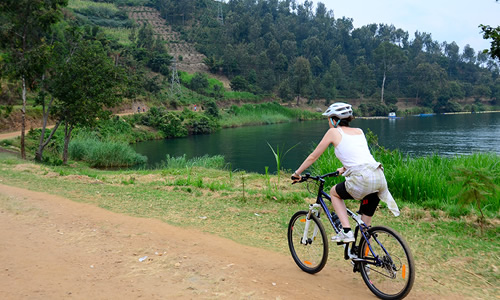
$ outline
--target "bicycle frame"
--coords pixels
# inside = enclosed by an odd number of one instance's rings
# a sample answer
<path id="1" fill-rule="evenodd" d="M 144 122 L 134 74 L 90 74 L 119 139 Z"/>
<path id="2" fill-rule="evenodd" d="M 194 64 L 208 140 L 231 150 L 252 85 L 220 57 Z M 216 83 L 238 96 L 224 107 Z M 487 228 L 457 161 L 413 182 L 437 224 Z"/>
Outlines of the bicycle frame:
<path id="1" fill-rule="evenodd" d="M 361 243 L 361 239 L 356 246 L 356 242 L 349 244 L 338 243 L 339 245 L 344 244 L 344 259 L 347 260 L 351 259 L 355 263 L 365 262 L 365 263 L 379 266 L 383 264 L 378 255 L 376 255 L 370 243 L 370 238 L 372 238 L 378 243 L 385 253 L 392 261 L 391 257 L 383 245 L 378 240 L 376 236 L 368 236 L 368 232 L 369 227 L 363 222 L 360 216 L 347 208 L 347 215 L 354 220 L 357 224 L 354 235 L 355 241 L 357 241 L 357 237 L 358 233 L 361 233 L 361 237 L 365 240 L 369 249 L 373 256 L 373 258 L 359 258 L 357 254 Z M 336 226 L 332 218 L 332 216 L 323 198 L 328 199 L 331 203 L 331 196 L 323 190 L 325 182 L 323 177 L 334 176 L 335 173 L 331 173 L 320 177 L 318 177 L 319 185 L 316 203 L 309 205 L 309 212 L 306 221 L 304 233 L 301 243 L 307 244 L 308 242 L 307 232 L 310 225 L 310 215 L 314 213 L 320 219 L 320 207 L 325 213 L 331 225 L 337 234 L 341 229 Z M 318 233 L 318 229 L 315 228 L 312 239 L 314 239 Z"/>

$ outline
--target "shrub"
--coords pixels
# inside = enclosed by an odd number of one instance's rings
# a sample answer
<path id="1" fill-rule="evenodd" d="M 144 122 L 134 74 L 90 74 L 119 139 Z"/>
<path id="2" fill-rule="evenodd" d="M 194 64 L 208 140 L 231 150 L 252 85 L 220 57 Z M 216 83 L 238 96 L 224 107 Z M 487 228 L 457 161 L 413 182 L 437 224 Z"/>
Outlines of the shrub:
<path id="1" fill-rule="evenodd" d="M 204 89 L 208 88 L 209 87 L 209 83 L 207 75 L 202 73 L 197 72 L 191 79 L 191 80 L 189 84 L 189 88 L 197 92 L 203 93 Z"/>
<path id="2" fill-rule="evenodd" d="M 235 91 L 243 91 L 247 90 L 248 84 L 247 80 L 243 77 L 238 75 L 239 76 L 236 76 L 231 80 L 230 85 L 231 89 Z"/>

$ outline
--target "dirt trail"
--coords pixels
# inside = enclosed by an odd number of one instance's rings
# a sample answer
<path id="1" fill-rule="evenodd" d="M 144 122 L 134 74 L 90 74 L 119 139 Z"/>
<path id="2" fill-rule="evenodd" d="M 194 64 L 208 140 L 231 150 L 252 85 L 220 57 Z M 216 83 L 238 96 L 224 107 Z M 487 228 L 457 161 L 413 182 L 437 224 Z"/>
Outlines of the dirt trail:
<path id="1" fill-rule="evenodd" d="M 77 203 L 61 197 L 0 184 L 0 262 L 0 299 L 118 299 L 234 299 L 300 299 L 306 297 L 314 299 L 376 299 L 365 286 L 358 274 L 353 274 L 347 264 L 338 265 L 328 264 L 322 272 L 316 275 L 309 275 L 299 270 L 289 256 L 241 245 L 229 240 L 192 230 L 174 227 L 157 220 L 132 217 L 114 213 L 88 204 Z M 443 295 L 429 295 L 413 291 L 408 299 L 443 299 Z"/>

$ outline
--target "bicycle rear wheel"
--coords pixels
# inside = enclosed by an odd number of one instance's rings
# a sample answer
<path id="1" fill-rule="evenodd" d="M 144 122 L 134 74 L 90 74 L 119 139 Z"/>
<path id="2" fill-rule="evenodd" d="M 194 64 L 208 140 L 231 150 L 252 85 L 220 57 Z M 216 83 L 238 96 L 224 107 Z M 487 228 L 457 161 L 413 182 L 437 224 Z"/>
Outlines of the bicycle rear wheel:
<path id="1" fill-rule="evenodd" d="M 304 240 L 304 233 L 306 229 L 306 224 L 308 211 L 299 211 L 293 215 L 289 223 L 288 230 L 288 242 L 291 254 L 297 265 L 304 271 L 311 274 L 321 271 L 327 262 L 328 254 L 328 242 L 325 230 L 322 224 L 316 216 L 312 214 L 306 236 L 306 240 Z"/>
<path id="2" fill-rule="evenodd" d="M 382 299 L 401 299 L 407 296 L 413 285 L 415 277 L 415 267 L 413 257 L 407 244 L 399 234 L 390 228 L 382 226 L 369 228 L 370 242 L 373 252 L 369 249 L 367 241 L 362 238 L 359 249 L 360 249 L 359 257 L 376 262 L 373 253 L 379 258 L 379 264 L 360 263 L 360 272 L 365 283 L 372 292 L 378 297 Z"/>

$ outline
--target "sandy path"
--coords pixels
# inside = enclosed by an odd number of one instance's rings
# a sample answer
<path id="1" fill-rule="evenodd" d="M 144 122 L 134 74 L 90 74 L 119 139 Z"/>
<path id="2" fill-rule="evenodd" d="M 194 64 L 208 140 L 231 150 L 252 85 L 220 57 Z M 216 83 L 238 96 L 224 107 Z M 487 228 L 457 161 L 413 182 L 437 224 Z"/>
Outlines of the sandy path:
<path id="1" fill-rule="evenodd" d="M 232 299 L 301 299 L 305 297 L 315 299 L 376 299 L 363 284 L 359 274 L 353 274 L 347 263 L 340 265 L 328 264 L 323 271 L 316 275 L 309 275 L 299 270 L 290 257 L 265 250 L 240 245 L 232 241 L 196 231 L 174 227 L 157 220 L 137 218 L 114 213 L 88 204 L 77 203 L 61 197 L 0 184 L 0 262 L 0 299 Z M 412 291 L 408 299 L 443 299 L 442 295 L 429 295 Z M 145 261 L 139 260 L 147 255 Z"/>
<path id="2" fill-rule="evenodd" d="M 21 131 L 16 131 L 14 132 L 0 133 L 0 140 L 11 139 L 15 138 L 16 137 L 21 136 Z M 27 131 L 26 132 L 27 134 Z"/>

